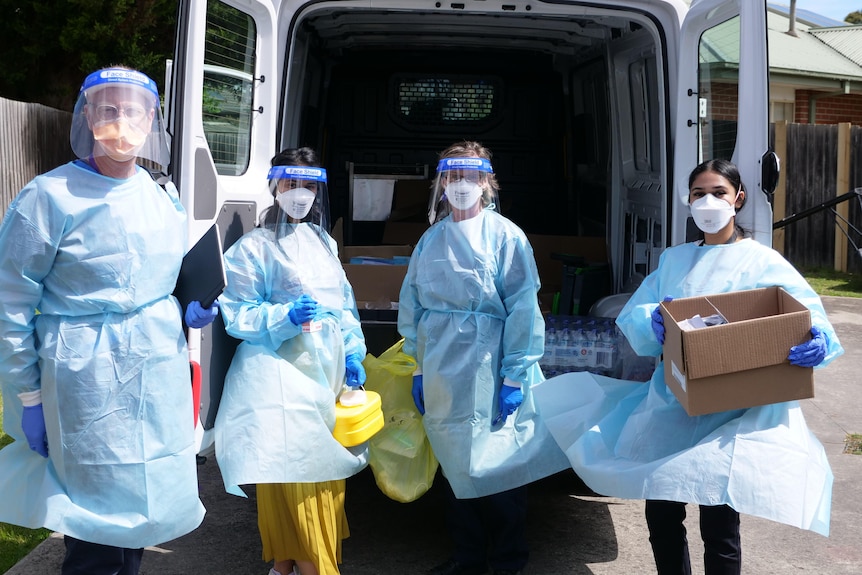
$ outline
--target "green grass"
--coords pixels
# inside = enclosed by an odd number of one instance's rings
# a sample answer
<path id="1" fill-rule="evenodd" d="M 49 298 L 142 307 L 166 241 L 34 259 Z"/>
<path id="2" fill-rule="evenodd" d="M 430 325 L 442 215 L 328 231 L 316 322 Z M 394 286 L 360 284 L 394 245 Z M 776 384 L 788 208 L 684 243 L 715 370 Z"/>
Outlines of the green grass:
<path id="1" fill-rule="evenodd" d="M 50 535 L 50 531 L 45 529 L 32 530 L 6 524 L 0 523 L 0 574 L 4 573 L 42 541 Z M 862 297 L 862 275 L 838 272 L 825 269 L 804 269 L 800 271 L 818 294 L 822 296 Z M 0 397 L 0 449 L 12 441 L 11 437 L 4 433 L 2 426 L 2 397 Z M 851 438 L 858 441 L 856 447 L 862 454 L 862 449 L 859 445 L 862 441 L 862 436 L 855 435 Z"/>
<path id="2" fill-rule="evenodd" d="M 848 434 L 845 439 L 845 444 L 844 453 L 854 455 L 862 455 L 862 434 Z"/>
<path id="3" fill-rule="evenodd" d="M 46 529 L 28 529 L 0 522 L 0 573 L 4 573 L 52 533 Z M 2 426 L 2 418 L 3 410 L 2 395 L 0 395 L 0 449 L 12 442 L 12 438 L 5 433 Z"/>
<path id="4" fill-rule="evenodd" d="M 862 275 L 849 273 L 840 272 L 825 268 L 819 268 L 817 269 L 801 269 L 800 271 L 812 287 L 819 295 L 824 296 L 862 297 Z"/>

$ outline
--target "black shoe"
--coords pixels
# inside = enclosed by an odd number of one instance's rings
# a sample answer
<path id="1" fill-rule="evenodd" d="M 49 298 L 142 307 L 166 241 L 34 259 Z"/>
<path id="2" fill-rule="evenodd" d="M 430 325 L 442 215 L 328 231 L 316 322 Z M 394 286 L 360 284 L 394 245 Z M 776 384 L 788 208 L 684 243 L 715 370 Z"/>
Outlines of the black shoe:
<path id="1" fill-rule="evenodd" d="M 427 575 L 483 575 L 488 572 L 486 566 L 463 566 L 453 559 L 450 559 L 445 562 L 433 568 L 427 572 Z"/>

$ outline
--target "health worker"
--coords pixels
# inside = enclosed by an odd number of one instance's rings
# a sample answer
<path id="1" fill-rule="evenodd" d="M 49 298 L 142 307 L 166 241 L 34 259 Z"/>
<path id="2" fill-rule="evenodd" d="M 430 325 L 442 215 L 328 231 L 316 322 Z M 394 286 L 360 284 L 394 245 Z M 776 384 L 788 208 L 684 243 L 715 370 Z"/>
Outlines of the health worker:
<path id="1" fill-rule="evenodd" d="M 576 473 L 596 492 L 615 497 L 646 500 L 645 510 L 650 542 L 659 575 L 691 574 L 691 567 L 685 525 L 686 503 L 699 504 L 705 574 L 734 575 L 742 572 L 740 514 L 749 514 L 828 535 L 833 475 L 823 447 L 807 426 L 799 402 L 791 401 L 690 417 L 666 384 L 664 362 L 659 362 L 648 384 L 578 374 L 576 394 L 570 387 L 553 391 L 557 378 L 536 390 L 539 405 L 553 415 L 552 431 L 566 452 Z M 744 205 L 747 197 L 736 165 L 718 158 L 698 165 L 690 174 L 687 200 L 695 223 L 702 232 L 702 239 L 665 249 L 656 268 L 636 290 L 618 316 L 617 324 L 638 355 L 660 357 L 666 331 L 659 304 L 665 300 L 780 286 L 810 310 L 812 327 L 809 336 L 787 351 L 790 366 L 822 368 L 844 352 L 816 292 L 787 260 L 774 250 L 755 241 L 736 221 L 736 214 Z M 758 341 L 745 342 L 756 350 Z"/>
<path id="2" fill-rule="evenodd" d="M 538 301 L 539 280 L 533 251 L 523 231 L 498 212 L 498 186 L 491 164 L 491 152 L 478 142 L 465 141 L 452 145 L 441 154 L 430 202 L 429 220 L 432 224 L 414 248 L 400 294 L 398 328 L 404 339 L 403 352 L 417 359 L 419 368 L 414 378 L 413 394 L 431 444 L 448 484 L 447 526 L 456 551 L 450 559 L 428 572 L 437 575 L 475 575 L 486 573 L 489 565 L 496 575 L 520 574 L 530 555 L 525 536 L 528 484 L 566 468 L 568 463 L 537 413 L 530 387 L 544 379 L 537 361 L 543 356 L 545 328 Z"/>
<path id="3" fill-rule="evenodd" d="M 70 138 L 76 160 L 37 177 L 23 188 L 7 211 L 0 228 L 0 379 L 3 393 L 4 429 L 15 441 L 0 452 L 0 521 L 32 528 L 44 527 L 64 534 L 66 552 L 61 574 L 137 574 L 144 549 L 187 534 L 200 524 L 205 512 L 198 495 L 189 357 L 180 306 L 172 295 L 187 243 L 186 215 L 173 185 L 161 186 L 136 161 L 139 157 L 165 167 L 168 153 L 156 84 L 142 72 L 116 66 L 94 72 L 85 78 L 74 109 Z M 190 328 L 207 326 L 219 311 L 216 304 L 206 311 L 193 301 L 184 315 Z"/>
<path id="4" fill-rule="evenodd" d="M 259 226 L 243 236 L 224 253 L 228 287 L 221 297 L 226 332 L 241 341 L 227 374 L 215 426 L 216 455 L 227 491 L 242 496 L 239 485 L 256 484 L 258 520 L 265 561 L 275 561 L 269 575 L 289 575 L 296 568 L 301 575 L 336 575 L 342 560 L 342 540 L 350 535 L 344 508 L 346 479 L 367 466 L 367 443 L 346 449 L 333 436 L 336 400 L 344 390 L 362 386 L 366 376 L 362 362 L 367 352 L 353 292 L 338 258 L 336 242 L 328 233 L 327 176 L 311 147 L 284 150 L 273 158 L 269 177 L 274 200 Z"/>

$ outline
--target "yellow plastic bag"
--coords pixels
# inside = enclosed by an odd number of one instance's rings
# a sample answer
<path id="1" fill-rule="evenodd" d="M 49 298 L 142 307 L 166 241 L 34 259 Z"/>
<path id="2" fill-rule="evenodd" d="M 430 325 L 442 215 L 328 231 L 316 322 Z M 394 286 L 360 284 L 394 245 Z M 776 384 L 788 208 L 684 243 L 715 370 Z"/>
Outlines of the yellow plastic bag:
<path id="1" fill-rule="evenodd" d="M 421 417 L 412 399 L 412 376 L 417 366 L 415 359 L 402 352 L 403 338 L 377 358 L 369 353 L 363 362 L 367 376 L 365 388 L 379 393 L 382 399 L 382 408 L 385 420 L 383 428 L 369 440 L 369 463 L 377 485 L 383 493 L 393 500 L 406 503 L 418 499 L 431 487 L 438 465 L 425 432 Z"/>

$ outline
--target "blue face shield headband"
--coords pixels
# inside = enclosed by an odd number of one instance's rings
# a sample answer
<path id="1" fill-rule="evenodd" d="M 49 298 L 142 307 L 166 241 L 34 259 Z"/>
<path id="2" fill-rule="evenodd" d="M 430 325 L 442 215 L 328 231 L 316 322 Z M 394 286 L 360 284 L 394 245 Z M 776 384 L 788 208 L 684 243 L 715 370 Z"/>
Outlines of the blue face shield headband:
<path id="1" fill-rule="evenodd" d="M 436 173 L 440 174 L 447 171 L 456 170 L 475 170 L 487 173 L 493 173 L 493 169 L 489 160 L 484 158 L 468 157 L 462 158 L 446 158 L 439 160 Z"/>
<path id="2" fill-rule="evenodd" d="M 327 176 L 325 168 L 302 166 L 286 166 L 281 165 L 270 168 L 267 178 L 271 180 L 284 179 L 290 179 L 307 180 L 322 183 L 327 183 Z"/>

